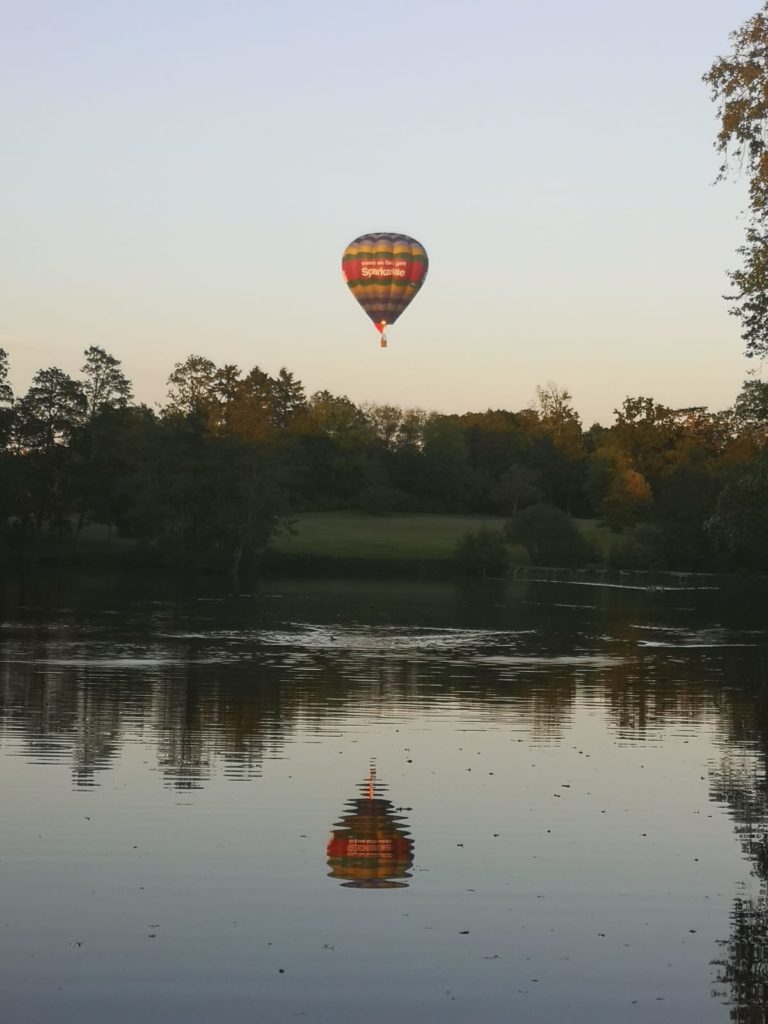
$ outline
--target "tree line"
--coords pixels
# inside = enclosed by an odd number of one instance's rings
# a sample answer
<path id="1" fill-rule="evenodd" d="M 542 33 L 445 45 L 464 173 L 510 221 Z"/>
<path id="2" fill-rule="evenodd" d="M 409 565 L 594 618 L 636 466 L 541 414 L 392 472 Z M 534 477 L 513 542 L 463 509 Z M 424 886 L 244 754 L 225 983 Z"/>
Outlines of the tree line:
<path id="1" fill-rule="evenodd" d="M 53 367 L 37 371 L 25 395 L 12 394 L 7 353 L 0 349 L 0 538 L 5 559 L 38 552 L 58 542 L 76 549 L 85 527 L 99 523 L 116 537 L 129 538 L 158 562 L 237 569 L 254 564 L 295 513 L 350 508 L 365 513 L 483 513 L 508 519 L 508 538 L 525 544 L 533 561 L 545 564 L 588 564 L 597 558 L 572 527 L 574 517 L 599 519 L 616 534 L 610 557 L 614 566 L 688 570 L 764 570 L 768 563 L 768 383 L 748 379 L 731 408 L 716 413 L 700 407 L 673 410 L 647 396 L 625 397 L 612 425 L 584 428 L 567 389 L 540 386 L 530 408 L 446 414 L 382 404 L 360 404 L 325 390 L 308 395 L 299 378 L 284 368 L 273 376 L 257 366 L 247 372 L 194 355 L 175 366 L 168 379 L 167 401 L 156 410 L 137 402 L 119 361 L 99 346 L 88 347 L 79 378 Z"/>

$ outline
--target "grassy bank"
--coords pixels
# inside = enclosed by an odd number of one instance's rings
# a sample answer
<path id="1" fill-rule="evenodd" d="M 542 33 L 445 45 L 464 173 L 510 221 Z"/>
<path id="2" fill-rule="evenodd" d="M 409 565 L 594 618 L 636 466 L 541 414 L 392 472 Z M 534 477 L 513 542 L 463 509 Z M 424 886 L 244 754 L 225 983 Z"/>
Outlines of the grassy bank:
<path id="1" fill-rule="evenodd" d="M 468 532 L 486 528 L 502 532 L 506 521 L 503 517 L 477 515 L 421 514 L 378 516 L 348 511 L 299 514 L 294 517 L 290 531 L 278 533 L 262 566 L 275 571 L 305 571 L 315 574 L 360 572 L 403 575 L 422 574 L 446 575 L 455 572 L 454 560 L 457 542 Z M 92 524 L 84 528 L 77 544 L 73 535 L 41 541 L 30 547 L 0 551 L 0 563 L 75 565 L 96 568 L 131 567 L 165 567 L 188 564 L 186 560 L 166 545 L 154 546 L 121 537 L 101 526 Z M 594 520 L 576 520 L 577 525 L 592 545 L 598 562 L 605 562 L 614 537 Z M 529 565 L 528 553 L 521 545 L 509 545 L 511 568 Z M 208 571 L 226 571 L 229 562 L 220 555 L 210 560 L 198 560 L 194 567 Z"/>
<path id="2" fill-rule="evenodd" d="M 501 517 L 474 515 L 432 515 L 426 514 L 375 516 L 346 511 L 303 514 L 295 517 L 292 534 L 281 534 L 271 545 L 275 558 L 296 562 L 304 558 L 314 560 L 393 562 L 445 562 L 453 559 L 457 542 L 465 533 L 485 527 L 502 532 L 506 520 Z M 579 520 L 577 525 L 601 556 L 605 554 L 611 538 L 611 534 L 593 520 Z M 523 565 L 528 563 L 527 553 L 520 545 L 510 545 L 512 564 Z"/>
<path id="3" fill-rule="evenodd" d="M 276 554 L 297 558 L 305 555 L 314 558 L 381 560 L 443 560 L 452 558 L 457 540 L 468 531 L 485 527 L 501 530 L 504 520 L 496 517 L 468 515 L 430 515 L 426 514 L 375 516 L 354 512 L 305 513 L 295 518 L 292 533 L 279 535 L 271 546 Z M 524 552 L 519 549 L 520 560 L 525 560 Z"/>

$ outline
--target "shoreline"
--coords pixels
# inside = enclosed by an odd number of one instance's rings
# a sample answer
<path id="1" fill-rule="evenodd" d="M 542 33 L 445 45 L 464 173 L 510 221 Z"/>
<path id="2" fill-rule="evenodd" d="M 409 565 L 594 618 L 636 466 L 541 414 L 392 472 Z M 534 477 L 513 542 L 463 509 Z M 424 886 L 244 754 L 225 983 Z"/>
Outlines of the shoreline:
<path id="1" fill-rule="evenodd" d="M 451 558 L 383 558 L 288 554 L 281 552 L 267 552 L 260 560 L 242 568 L 238 576 L 243 579 L 266 578 L 373 578 L 403 580 L 430 580 L 446 582 L 496 583 L 519 582 L 566 584 L 615 589 L 704 591 L 741 584 L 768 583 L 768 575 L 748 572 L 704 572 L 652 569 L 618 569 L 597 565 L 580 567 L 512 565 L 503 576 L 466 575 Z M 12 557 L 0 563 L 0 573 L 14 575 L 52 570 L 59 573 L 102 572 L 145 572 L 212 577 L 225 577 L 233 575 L 223 566 L 210 563 L 184 564 L 171 559 L 158 558 L 156 551 L 134 550 L 106 553 L 84 552 L 50 552 L 33 557 Z"/>

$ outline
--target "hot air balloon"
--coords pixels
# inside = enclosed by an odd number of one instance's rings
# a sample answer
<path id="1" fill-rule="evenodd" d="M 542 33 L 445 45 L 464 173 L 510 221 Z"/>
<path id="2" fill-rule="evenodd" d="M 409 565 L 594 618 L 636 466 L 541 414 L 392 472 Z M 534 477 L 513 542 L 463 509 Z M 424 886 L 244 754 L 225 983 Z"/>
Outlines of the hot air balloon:
<path id="1" fill-rule="evenodd" d="M 425 280 L 428 268 L 427 252 L 421 244 L 409 236 L 387 232 L 378 232 L 360 236 L 348 245 L 342 257 L 342 271 L 348 287 L 381 334 L 381 348 L 387 345 L 385 328 L 395 322 L 416 295 Z"/>

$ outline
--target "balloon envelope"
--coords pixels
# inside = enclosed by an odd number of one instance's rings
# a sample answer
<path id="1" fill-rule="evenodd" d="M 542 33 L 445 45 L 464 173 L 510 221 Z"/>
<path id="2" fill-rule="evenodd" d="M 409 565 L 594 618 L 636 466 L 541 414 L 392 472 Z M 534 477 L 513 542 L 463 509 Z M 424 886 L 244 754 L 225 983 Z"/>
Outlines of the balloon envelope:
<path id="1" fill-rule="evenodd" d="M 348 245 L 342 257 L 342 272 L 350 290 L 380 332 L 387 326 L 394 323 L 414 298 L 426 278 L 428 267 L 427 252 L 421 244 L 407 235 L 385 232 L 378 232 L 360 236 Z"/>

